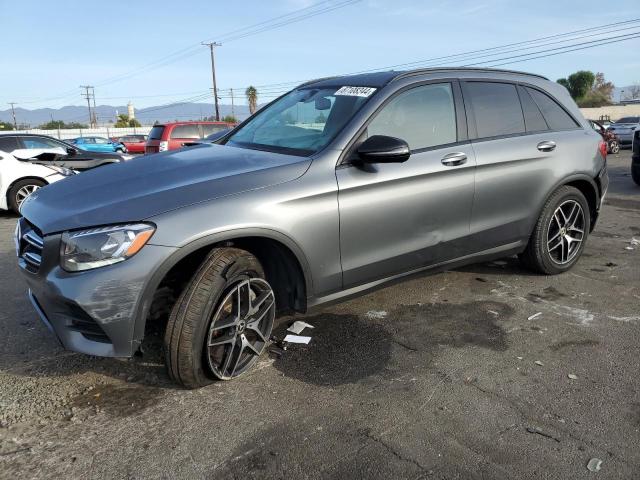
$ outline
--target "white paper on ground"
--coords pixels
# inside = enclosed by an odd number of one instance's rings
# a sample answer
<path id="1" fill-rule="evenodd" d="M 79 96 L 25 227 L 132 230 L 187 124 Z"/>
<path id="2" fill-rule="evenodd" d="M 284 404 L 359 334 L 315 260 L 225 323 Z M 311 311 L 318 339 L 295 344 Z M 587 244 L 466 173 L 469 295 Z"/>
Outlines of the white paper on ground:
<path id="1" fill-rule="evenodd" d="M 307 344 L 310 342 L 311 338 L 312 337 L 293 335 L 289 334 L 285 336 L 284 341 L 287 342 L 292 343 Z"/>
<path id="2" fill-rule="evenodd" d="M 287 331 L 289 331 L 295 334 L 299 334 L 306 328 L 313 328 L 315 327 L 303 321 L 295 321 L 291 326 L 287 328 Z"/>

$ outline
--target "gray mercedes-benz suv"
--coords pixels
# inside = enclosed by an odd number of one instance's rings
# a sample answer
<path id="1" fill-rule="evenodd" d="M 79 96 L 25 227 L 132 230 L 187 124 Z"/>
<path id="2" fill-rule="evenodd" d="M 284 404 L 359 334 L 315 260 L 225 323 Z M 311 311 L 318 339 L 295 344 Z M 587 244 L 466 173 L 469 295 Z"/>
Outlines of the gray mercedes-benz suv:
<path id="1" fill-rule="evenodd" d="M 518 254 L 525 266 L 547 275 L 565 272 L 578 260 L 596 220 L 607 187 L 606 146 L 585 120 L 564 88 L 535 74 L 479 69 L 431 69 L 405 72 L 388 72 L 321 79 L 304 84 L 270 103 L 215 144 L 146 156 L 85 173 L 39 190 L 24 201 L 16 231 L 16 250 L 34 307 L 65 348 L 94 355 L 131 357 L 141 344 L 148 323 L 166 321 L 164 342 L 168 371 L 174 380 L 188 387 L 198 387 L 217 379 L 231 379 L 250 369 L 268 344 L 276 312 L 300 312 L 423 270 L 445 268 Z"/>

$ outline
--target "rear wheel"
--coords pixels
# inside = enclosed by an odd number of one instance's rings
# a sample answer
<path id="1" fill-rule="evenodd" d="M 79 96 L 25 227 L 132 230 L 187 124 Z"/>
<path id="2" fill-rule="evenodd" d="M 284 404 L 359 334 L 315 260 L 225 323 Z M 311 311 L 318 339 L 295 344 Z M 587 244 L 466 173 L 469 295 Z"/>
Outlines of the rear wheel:
<path id="1" fill-rule="evenodd" d="M 520 259 L 526 267 L 544 274 L 557 274 L 567 271 L 576 263 L 583 251 L 588 235 L 590 223 L 590 210 L 585 197 L 578 189 L 568 186 L 563 186 L 552 195 L 546 203 L 535 227 L 525 251 L 520 255 Z"/>
<path id="2" fill-rule="evenodd" d="M 620 146 L 618 142 L 619 141 L 613 140 L 609 142 L 609 153 L 614 154 L 618 154 L 620 150 Z"/>
<path id="3" fill-rule="evenodd" d="M 210 384 L 214 379 L 229 380 L 247 372 L 256 362 L 268 343 L 275 316 L 275 297 L 271 287 L 264 278 L 264 272 L 258 260 L 248 252 L 233 248 L 216 248 L 210 253 L 176 303 L 170 316 L 164 340 L 165 358 L 169 373 L 173 380 L 188 388 L 195 388 Z"/>
<path id="4" fill-rule="evenodd" d="M 640 164 L 636 165 L 632 165 L 631 170 L 632 178 L 635 183 L 640 186 Z"/>
<path id="5" fill-rule="evenodd" d="M 10 209 L 17 213 L 19 213 L 20 206 L 27 197 L 40 188 L 46 185 L 46 182 L 36 179 L 25 179 L 17 182 L 12 186 L 8 193 L 8 202 Z"/>

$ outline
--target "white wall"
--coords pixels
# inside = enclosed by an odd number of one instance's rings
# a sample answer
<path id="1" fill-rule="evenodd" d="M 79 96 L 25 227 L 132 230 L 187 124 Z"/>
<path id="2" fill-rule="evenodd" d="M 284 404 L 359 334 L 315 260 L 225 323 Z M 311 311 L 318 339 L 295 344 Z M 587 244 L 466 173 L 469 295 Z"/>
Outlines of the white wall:
<path id="1" fill-rule="evenodd" d="M 586 119 L 597 120 L 602 116 L 609 116 L 610 120 L 614 121 L 626 116 L 640 116 L 640 104 L 629 104 L 627 105 L 616 105 L 593 108 L 579 108 Z"/>
<path id="2" fill-rule="evenodd" d="M 143 126 L 141 127 L 120 128 L 106 127 L 101 127 L 93 129 L 71 129 L 49 130 L 36 129 L 13 131 L 9 131 L 3 132 L 8 134 L 23 133 L 27 133 L 48 135 L 60 139 L 71 139 L 84 136 L 116 137 L 132 134 L 148 134 L 152 127 L 150 126 Z"/>

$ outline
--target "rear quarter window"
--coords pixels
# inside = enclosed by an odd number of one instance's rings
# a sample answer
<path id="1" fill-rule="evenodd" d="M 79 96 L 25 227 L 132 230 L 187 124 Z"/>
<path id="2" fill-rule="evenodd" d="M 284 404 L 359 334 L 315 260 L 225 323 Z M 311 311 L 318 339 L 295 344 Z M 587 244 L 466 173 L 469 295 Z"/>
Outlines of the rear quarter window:
<path id="1" fill-rule="evenodd" d="M 522 109 L 515 85 L 511 84 L 492 82 L 466 82 L 466 89 L 475 119 L 478 138 L 484 138 L 525 133 L 525 123 Z"/>
<path id="2" fill-rule="evenodd" d="M 148 137 L 149 140 L 161 140 L 164 132 L 165 127 L 160 125 L 158 126 L 153 126 L 151 130 Z"/>
<path id="3" fill-rule="evenodd" d="M 547 95 L 536 89 L 528 87 L 526 89 L 538 106 L 551 130 L 564 130 L 577 128 L 579 125 L 557 102 Z"/>
<path id="4" fill-rule="evenodd" d="M 173 128 L 171 132 L 171 139 L 196 139 L 200 138 L 200 132 L 197 124 L 190 124 L 188 125 L 178 125 Z"/>

